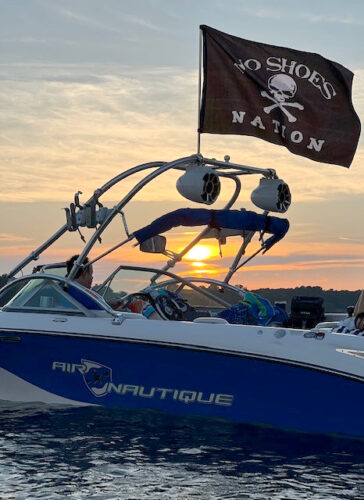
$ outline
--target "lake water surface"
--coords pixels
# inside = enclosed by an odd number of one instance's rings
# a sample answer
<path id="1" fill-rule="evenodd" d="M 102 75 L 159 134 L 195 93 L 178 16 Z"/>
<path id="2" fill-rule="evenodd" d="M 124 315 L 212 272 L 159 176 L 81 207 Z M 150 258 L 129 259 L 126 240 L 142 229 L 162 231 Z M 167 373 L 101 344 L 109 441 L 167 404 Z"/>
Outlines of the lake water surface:
<path id="1" fill-rule="evenodd" d="M 255 427 L 195 418 L 178 418 L 150 412 L 137 412 L 96 408 L 57 408 L 48 406 L 2 403 L 0 407 L 0 499 L 7 499 L 207 499 L 364 499 L 364 443 L 336 438 L 288 433 Z"/>

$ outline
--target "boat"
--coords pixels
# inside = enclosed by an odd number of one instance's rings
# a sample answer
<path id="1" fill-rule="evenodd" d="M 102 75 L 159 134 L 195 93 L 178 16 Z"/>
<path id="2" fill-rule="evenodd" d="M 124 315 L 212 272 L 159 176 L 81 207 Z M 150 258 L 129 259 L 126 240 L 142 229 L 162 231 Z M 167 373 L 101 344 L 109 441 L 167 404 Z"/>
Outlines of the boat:
<path id="1" fill-rule="evenodd" d="M 213 293 L 213 288 L 238 289 L 229 283 L 231 273 L 236 271 L 250 241 L 257 236 L 260 243 L 258 253 L 267 251 L 284 237 L 289 227 L 288 221 L 271 213 L 285 214 L 290 204 L 289 188 L 274 170 L 235 164 L 227 157 L 223 160 L 208 159 L 196 154 L 175 161 L 146 163 L 124 171 L 96 190 L 88 201 L 80 203 L 79 191 L 66 211 L 66 223 L 4 276 L 0 295 L 0 399 L 15 402 L 37 402 L 60 405 L 119 407 L 123 409 L 151 409 L 175 415 L 205 417 L 295 431 L 363 438 L 364 336 L 319 330 L 298 329 L 276 324 L 231 324 L 217 313 L 232 306 L 223 293 Z M 177 190 L 188 200 L 210 206 L 218 199 L 221 182 L 233 183 L 232 197 L 222 209 L 182 209 L 162 216 L 139 230 L 130 233 L 124 208 L 146 185 L 173 169 L 182 174 L 177 183 Z M 221 244 L 234 235 L 242 236 L 243 242 L 225 281 L 210 280 L 210 289 L 197 281 L 172 273 L 171 269 L 196 242 L 205 237 L 216 237 Z M 163 269 L 146 266 L 119 265 L 94 292 L 84 287 L 75 280 L 78 273 L 126 245 L 136 245 L 135 251 L 164 254 L 171 260 Z M 46 250 L 66 233 L 80 231 L 87 226 L 92 233 L 66 276 L 64 263 L 36 264 L 35 273 L 19 276 L 23 269 L 39 259 Z M 175 226 L 202 226 L 202 232 L 179 255 L 167 250 L 164 232 Z M 240 177 L 246 175 L 261 175 L 259 184 L 252 194 L 252 201 L 262 212 L 233 209 L 241 190 Z M 110 224 L 121 222 L 126 236 L 111 248 L 87 261 L 88 256 Z M 108 208 L 99 201 L 109 189 L 142 172 L 146 174 L 114 207 Z M 149 275 L 149 285 L 125 295 L 121 278 L 133 272 Z M 156 318 L 125 309 L 135 298 L 150 303 Z M 124 310 L 115 310 L 107 302 L 116 295 L 121 299 Z M 191 295 L 201 297 L 200 304 L 189 304 L 187 289 Z M 243 299 L 247 291 L 239 290 Z"/>

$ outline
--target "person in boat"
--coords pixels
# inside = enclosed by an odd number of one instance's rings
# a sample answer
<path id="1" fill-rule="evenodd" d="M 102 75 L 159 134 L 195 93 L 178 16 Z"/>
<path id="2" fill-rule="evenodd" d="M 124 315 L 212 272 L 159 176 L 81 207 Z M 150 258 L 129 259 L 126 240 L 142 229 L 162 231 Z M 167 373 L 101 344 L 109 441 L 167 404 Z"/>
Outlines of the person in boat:
<path id="1" fill-rule="evenodd" d="M 104 301 L 103 297 L 93 290 L 91 288 L 93 280 L 93 268 L 92 264 L 86 265 L 89 263 L 89 259 L 86 257 L 83 267 L 78 270 L 74 279 L 78 284 L 88 289 L 91 294 L 92 294 L 100 300 L 100 299 Z M 132 312 L 138 313 L 142 313 L 145 307 L 145 303 L 141 300 L 134 300 L 128 305 L 128 309 Z M 122 299 L 116 299 L 106 303 L 113 309 L 118 311 L 121 306 L 123 302 Z M 79 255 L 73 255 L 70 259 L 66 261 L 67 271 L 67 277 Z"/>
<path id="2" fill-rule="evenodd" d="M 362 291 L 354 308 L 352 305 L 347 308 L 348 313 L 348 317 L 339 323 L 337 327 L 333 329 L 334 332 L 339 333 L 351 333 L 349 334 L 364 336 L 364 291 Z"/>

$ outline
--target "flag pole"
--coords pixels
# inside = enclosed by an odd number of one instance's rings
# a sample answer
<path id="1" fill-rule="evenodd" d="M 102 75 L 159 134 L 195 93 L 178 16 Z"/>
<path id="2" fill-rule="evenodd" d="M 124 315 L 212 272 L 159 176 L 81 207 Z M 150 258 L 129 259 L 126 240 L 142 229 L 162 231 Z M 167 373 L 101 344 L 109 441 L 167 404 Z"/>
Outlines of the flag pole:
<path id="1" fill-rule="evenodd" d="M 201 102 L 201 77 L 202 55 L 202 31 L 203 30 L 199 29 L 199 64 L 198 85 L 198 119 L 197 140 L 197 154 L 200 154 L 200 130 L 201 120 L 200 116 Z"/>

